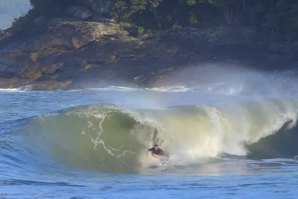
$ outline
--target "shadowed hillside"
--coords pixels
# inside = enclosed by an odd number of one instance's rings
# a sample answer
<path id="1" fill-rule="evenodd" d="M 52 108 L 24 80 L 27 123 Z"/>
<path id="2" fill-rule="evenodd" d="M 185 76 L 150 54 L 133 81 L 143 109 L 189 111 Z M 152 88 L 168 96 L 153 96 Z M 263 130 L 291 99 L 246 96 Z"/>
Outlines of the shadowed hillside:
<path id="1" fill-rule="evenodd" d="M 165 77 L 175 74 L 182 69 L 189 66 L 199 66 L 206 63 L 222 63 L 250 67 L 260 70 L 270 71 L 274 70 L 291 71 L 290 75 L 296 75 L 298 44 L 297 40 L 298 22 L 298 2 L 289 0 L 258 1 L 232 0 L 121 0 L 117 1 L 97 0 L 31 0 L 33 7 L 28 14 L 16 20 L 13 27 L 0 33 L 0 87 L 6 88 L 33 85 L 33 89 L 61 89 L 115 85 L 123 85 L 149 87 L 166 85 Z M 188 84 L 186 79 L 177 79 L 177 85 Z"/>

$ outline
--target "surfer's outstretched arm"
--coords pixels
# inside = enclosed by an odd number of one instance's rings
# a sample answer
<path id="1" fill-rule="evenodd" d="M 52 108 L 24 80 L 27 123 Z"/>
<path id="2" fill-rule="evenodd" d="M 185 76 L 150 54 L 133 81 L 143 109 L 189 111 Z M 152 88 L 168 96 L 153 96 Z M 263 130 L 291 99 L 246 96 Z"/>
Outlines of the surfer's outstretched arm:
<path id="1" fill-rule="evenodd" d="M 159 160 L 160 158 L 160 156 L 156 154 L 149 152 L 148 151 L 148 156 L 150 156 L 154 158 Z"/>
<path id="2" fill-rule="evenodd" d="M 153 148 L 148 149 L 148 154 L 151 153 L 151 156 L 155 158 L 155 159 L 162 160 L 168 160 L 168 156 L 161 148 L 160 149 L 156 143 Z"/>

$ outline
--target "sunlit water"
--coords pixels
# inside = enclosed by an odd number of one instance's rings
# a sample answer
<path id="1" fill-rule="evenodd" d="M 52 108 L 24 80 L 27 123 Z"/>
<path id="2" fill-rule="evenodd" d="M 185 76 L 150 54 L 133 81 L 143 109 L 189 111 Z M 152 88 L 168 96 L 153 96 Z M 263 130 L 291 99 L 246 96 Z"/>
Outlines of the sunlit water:
<path id="1" fill-rule="evenodd" d="M 167 135 L 166 125 L 159 129 L 158 125 L 153 127 L 161 131 L 164 141 L 158 140 L 163 148 L 171 153 L 170 164 L 151 167 L 145 164 L 135 165 L 127 161 L 134 161 L 133 157 L 121 158 L 113 160 L 109 159 L 100 142 L 94 147 L 95 142 L 91 142 L 87 136 L 81 134 L 80 126 L 91 127 L 93 122 L 101 123 L 103 116 L 96 120 L 89 115 L 102 113 L 107 108 L 102 104 L 108 104 L 113 107 L 113 113 L 117 114 L 123 110 L 141 114 L 140 118 L 145 118 L 142 114 L 158 117 L 158 121 L 162 124 L 169 122 L 179 114 L 185 113 L 184 108 L 173 114 L 165 111 L 167 107 L 187 107 L 195 105 L 199 107 L 217 107 L 221 114 L 231 113 L 225 107 L 230 107 L 237 102 L 239 107 L 234 111 L 240 111 L 239 106 L 248 102 L 260 104 L 258 110 L 262 109 L 265 99 L 230 96 L 187 91 L 183 92 L 172 92 L 108 88 L 110 89 L 92 89 L 69 91 L 36 92 L 32 91 L 11 91 L 5 90 L 0 92 L 0 143 L 1 147 L 0 158 L 0 198 L 173 198 L 201 198 L 205 197 L 222 198 L 297 198 L 298 172 L 298 162 L 295 158 L 257 159 L 253 160 L 246 157 L 240 146 L 231 144 L 229 140 L 223 146 L 213 147 L 221 142 L 212 142 L 212 137 L 219 137 L 214 133 L 221 132 L 222 127 L 206 126 L 213 134 L 209 140 L 211 153 L 202 142 L 198 141 L 197 145 L 190 140 L 197 139 L 191 130 L 184 131 L 185 136 L 194 136 L 190 139 L 183 140 L 179 133 L 175 136 Z M 271 111 L 276 104 L 279 108 L 269 114 L 287 114 L 292 117 L 289 111 L 280 107 L 290 107 L 292 111 L 296 106 L 293 100 L 280 103 L 278 100 L 269 98 Z M 122 136 L 123 142 L 128 142 L 136 147 L 130 150 L 144 150 L 152 143 L 139 141 L 137 145 Z M 132 122 L 126 121 L 128 116 L 124 115 L 121 120 L 113 115 L 109 115 L 105 122 L 124 123 L 125 127 Z M 213 119 L 217 120 L 217 113 L 214 117 L 208 113 L 214 113 L 213 109 L 203 109 L 203 115 L 200 108 L 198 120 L 209 114 L 205 123 Z M 108 137 L 102 137 L 108 150 L 117 147 L 114 140 L 122 132 L 116 132 L 116 136 L 110 142 Z M 113 166 L 121 161 L 130 167 L 136 166 L 132 169 L 121 169 L 121 165 Z M 235 127 L 231 118 L 225 116 L 230 125 L 230 131 Z M 184 147 L 183 142 L 192 147 L 192 155 L 188 153 L 190 149 Z M 223 156 L 219 153 L 214 155 L 217 151 L 227 153 L 234 156 Z M 269 122 L 264 121 L 270 128 L 274 130 L 275 126 Z M 115 130 L 106 125 L 104 134 L 108 134 L 107 127 L 110 131 Z M 107 170 L 103 161 L 108 163 L 111 170 Z M 194 112 L 187 109 L 185 117 Z M 142 129 L 134 127 L 139 122 L 132 124 L 134 130 Z M 93 130 L 83 129 L 88 133 L 94 133 Z M 82 112 L 88 112 L 88 116 L 81 116 Z M 268 111 L 265 106 L 264 111 L 257 113 L 262 114 Z M 185 120 L 190 125 L 195 125 L 189 120 Z M 75 117 L 79 111 L 80 119 Z M 39 134 L 48 136 L 39 138 Z M 112 156 L 116 155 L 116 151 L 112 151 Z M 74 132 L 63 132 L 71 129 Z M 176 148 L 170 145 L 175 142 Z M 141 154 L 134 152 L 135 157 Z M 201 155 L 206 154 L 211 157 L 205 157 Z M 201 128 L 200 125 L 192 128 Z M 101 159 L 103 155 L 107 159 Z M 75 125 L 75 129 L 70 128 Z"/>

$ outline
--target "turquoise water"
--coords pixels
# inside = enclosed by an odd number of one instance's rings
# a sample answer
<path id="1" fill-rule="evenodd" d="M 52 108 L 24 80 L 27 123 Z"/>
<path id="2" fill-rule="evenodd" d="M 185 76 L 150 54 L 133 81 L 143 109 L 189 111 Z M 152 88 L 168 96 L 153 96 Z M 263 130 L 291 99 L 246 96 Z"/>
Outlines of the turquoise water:
<path id="1" fill-rule="evenodd" d="M 295 123 L 297 112 L 297 104 L 293 98 L 265 98 L 182 91 L 174 92 L 117 88 L 93 89 L 67 91 L 35 92 L 37 91 L 4 90 L 0 92 L 0 198 L 170 198 L 297 198 L 298 170 L 298 163 L 292 150 L 268 151 L 265 145 L 251 153 L 244 143 L 248 145 L 258 143 L 262 139 L 280 133 L 284 141 L 287 134 L 295 134 Z M 146 149 L 156 142 L 170 154 L 170 163 L 160 166 L 159 163 L 147 161 Z M 283 149 L 288 149 L 289 145 L 281 143 Z M 263 157 L 258 159 L 261 152 Z"/>

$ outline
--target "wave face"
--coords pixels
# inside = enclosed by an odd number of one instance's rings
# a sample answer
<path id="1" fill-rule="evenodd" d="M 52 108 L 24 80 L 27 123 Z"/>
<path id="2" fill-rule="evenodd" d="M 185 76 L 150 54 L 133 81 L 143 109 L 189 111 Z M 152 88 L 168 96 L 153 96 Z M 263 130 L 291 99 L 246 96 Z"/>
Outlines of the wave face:
<path id="1" fill-rule="evenodd" d="M 177 106 L 160 109 L 134 109 L 122 108 L 118 106 L 102 104 L 68 109 L 58 113 L 34 118 L 27 124 L 26 131 L 28 146 L 40 152 L 47 154 L 56 160 L 74 167 L 89 170 L 97 170 L 105 172 L 141 172 L 149 166 L 157 163 L 152 160 L 148 159 L 146 149 L 156 143 L 160 145 L 170 156 L 170 162 L 174 165 L 192 165 L 206 159 L 219 157 L 223 154 L 246 156 L 249 152 L 246 146 L 256 143 L 263 138 L 274 134 L 284 127 L 289 128 L 294 127 L 297 119 L 298 103 L 288 100 L 271 99 L 259 101 L 233 103 L 223 106 L 208 106 L 204 105 L 188 106 Z"/>
<path id="2" fill-rule="evenodd" d="M 0 29 L 5 29 L 10 27 L 15 19 L 19 17 L 23 16 L 31 9 L 31 5 L 29 0 L 1 0 L 0 3 Z"/>

